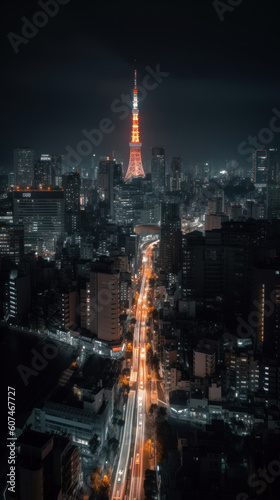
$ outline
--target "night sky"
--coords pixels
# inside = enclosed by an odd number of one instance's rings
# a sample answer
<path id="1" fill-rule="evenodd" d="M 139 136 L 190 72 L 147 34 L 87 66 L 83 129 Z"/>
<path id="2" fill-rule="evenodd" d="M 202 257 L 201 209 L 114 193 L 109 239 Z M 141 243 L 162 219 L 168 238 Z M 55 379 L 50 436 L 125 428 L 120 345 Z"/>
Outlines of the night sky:
<path id="1" fill-rule="evenodd" d="M 211 1 L 172 2 L 155 4 L 140 2 L 130 4 L 71 0 L 60 7 L 59 12 L 46 23 L 26 44 L 20 43 L 16 54 L 7 36 L 11 32 L 21 36 L 24 16 L 29 20 L 42 9 L 39 2 L 6 0 L 2 3 L 1 18 L 1 67 L 2 71 L 0 157 L 0 166 L 9 164 L 14 147 L 33 147 L 38 155 L 42 153 L 66 153 L 66 147 L 71 146 L 75 151 L 77 144 L 84 138 L 82 131 L 99 127 L 100 119 L 110 118 L 114 125 L 114 131 L 106 135 L 99 146 L 93 149 L 97 156 L 111 154 L 113 149 L 121 154 L 125 162 L 128 158 L 131 123 L 131 116 L 120 120 L 121 113 L 115 113 L 110 109 L 113 102 L 132 90 L 135 58 L 140 85 L 147 72 L 147 66 L 168 73 L 155 89 L 147 92 L 147 96 L 140 104 L 140 132 L 143 145 L 143 161 L 149 160 L 151 146 L 166 146 L 166 156 L 181 155 L 186 163 L 196 160 L 225 160 L 235 159 L 241 164 L 246 163 L 246 155 L 238 154 L 238 145 L 250 135 L 257 136 L 261 128 L 269 127 L 273 107 L 280 110 L 279 29 L 278 4 L 244 0 L 224 13 L 222 22 Z M 280 145 L 280 136 L 278 132 L 268 147 Z M 239 1 L 227 0 L 233 4 Z"/>

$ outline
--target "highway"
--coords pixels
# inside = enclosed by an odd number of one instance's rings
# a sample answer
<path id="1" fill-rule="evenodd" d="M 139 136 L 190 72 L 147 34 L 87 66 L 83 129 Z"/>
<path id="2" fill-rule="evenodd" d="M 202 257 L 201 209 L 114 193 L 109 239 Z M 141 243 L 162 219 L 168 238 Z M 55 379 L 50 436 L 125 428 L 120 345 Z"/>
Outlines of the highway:
<path id="1" fill-rule="evenodd" d="M 152 267 L 152 247 L 158 242 L 154 242 L 147 246 L 143 254 L 143 270 L 142 279 L 136 312 L 136 322 L 134 330 L 133 353 L 133 361 L 131 371 L 130 381 L 135 384 L 137 390 L 130 390 L 128 399 L 123 436 L 117 472 L 116 471 L 115 480 L 112 486 L 112 500 L 140 500 L 144 499 L 144 492 L 143 485 L 144 481 L 143 458 L 144 445 L 147 435 L 146 426 L 147 410 L 147 381 L 146 358 L 146 326 L 148 310 L 147 296 L 148 286 L 148 280 L 151 275 Z M 127 476 L 129 470 L 131 479 L 127 482 Z M 130 405 L 134 404 L 133 409 Z M 133 433 L 134 439 L 132 444 Z"/>
<path id="2" fill-rule="evenodd" d="M 137 396 L 138 394 L 136 410 L 137 419 L 134 449 L 133 452 L 130 488 L 127 496 L 128 500 L 141 500 L 145 497 L 143 485 L 144 481 L 143 453 L 145 442 L 148 436 L 146 428 L 146 421 L 148 409 L 147 405 L 148 395 L 150 400 L 149 388 L 147 386 L 146 351 L 146 326 L 148 314 L 148 301 L 147 297 L 149 284 L 148 281 L 152 273 L 152 247 L 158 243 L 153 241 L 146 249 L 143 255 L 143 277 L 138 301 L 137 316 L 137 323 L 138 329 L 135 338 L 134 349 L 133 354 L 138 365 Z M 136 365 L 133 365 L 133 369 L 136 369 Z"/>
<path id="3" fill-rule="evenodd" d="M 127 473 L 129 462 L 130 453 L 132 436 L 133 436 L 133 419 L 135 403 L 135 391 L 130 391 L 128 395 L 126 410 L 126 414 L 124 427 L 122 437 L 123 435 L 122 441 L 118 463 L 117 470 L 114 483 L 112 490 L 112 499 L 123 499 L 125 494 L 126 486 Z"/>

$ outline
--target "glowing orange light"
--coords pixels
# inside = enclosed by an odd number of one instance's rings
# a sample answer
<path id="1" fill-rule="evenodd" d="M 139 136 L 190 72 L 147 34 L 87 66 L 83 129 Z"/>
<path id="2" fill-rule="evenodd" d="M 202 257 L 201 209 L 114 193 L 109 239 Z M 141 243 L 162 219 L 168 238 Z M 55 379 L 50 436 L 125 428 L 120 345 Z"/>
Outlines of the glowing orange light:
<path id="1" fill-rule="evenodd" d="M 134 79 L 133 100 L 132 121 L 132 125 L 131 144 L 138 146 L 133 146 L 130 150 L 130 154 L 129 165 L 126 174 L 124 181 L 126 182 L 132 177 L 145 177 L 145 175 L 142 164 L 141 155 L 141 147 L 139 131 L 138 108 L 138 101 L 137 96 L 138 92 L 137 87 L 137 72 L 135 69 L 134 74 Z"/>

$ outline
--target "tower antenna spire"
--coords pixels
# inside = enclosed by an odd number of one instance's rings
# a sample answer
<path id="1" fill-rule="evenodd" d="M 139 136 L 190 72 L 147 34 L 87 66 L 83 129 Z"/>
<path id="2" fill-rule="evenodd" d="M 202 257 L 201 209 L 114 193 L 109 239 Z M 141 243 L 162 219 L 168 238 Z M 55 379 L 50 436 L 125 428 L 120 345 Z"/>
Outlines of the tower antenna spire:
<path id="1" fill-rule="evenodd" d="M 134 69 L 134 81 L 133 98 L 132 121 L 132 131 L 131 142 L 129 143 L 130 149 L 130 156 L 129 163 L 125 178 L 125 182 L 134 177 L 145 177 L 145 174 L 143 168 L 141 156 L 141 150 L 142 144 L 139 138 L 139 119 L 138 100 L 137 77 L 137 71 L 138 70 Z"/>

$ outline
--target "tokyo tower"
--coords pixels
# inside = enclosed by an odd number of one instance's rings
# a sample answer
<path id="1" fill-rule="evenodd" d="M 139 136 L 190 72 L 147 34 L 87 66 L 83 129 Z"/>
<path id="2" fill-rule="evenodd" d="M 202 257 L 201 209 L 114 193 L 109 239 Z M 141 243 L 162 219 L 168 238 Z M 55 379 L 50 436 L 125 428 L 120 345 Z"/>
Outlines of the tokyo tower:
<path id="1" fill-rule="evenodd" d="M 135 69 L 134 74 L 134 81 L 133 98 L 132 121 L 132 138 L 129 144 L 130 148 L 130 156 L 128 168 L 126 174 L 124 181 L 127 182 L 129 179 L 137 177 L 145 177 L 145 175 L 142 164 L 141 153 L 141 148 L 142 144 L 139 140 L 139 118 L 138 101 L 137 78 L 137 72 Z"/>

